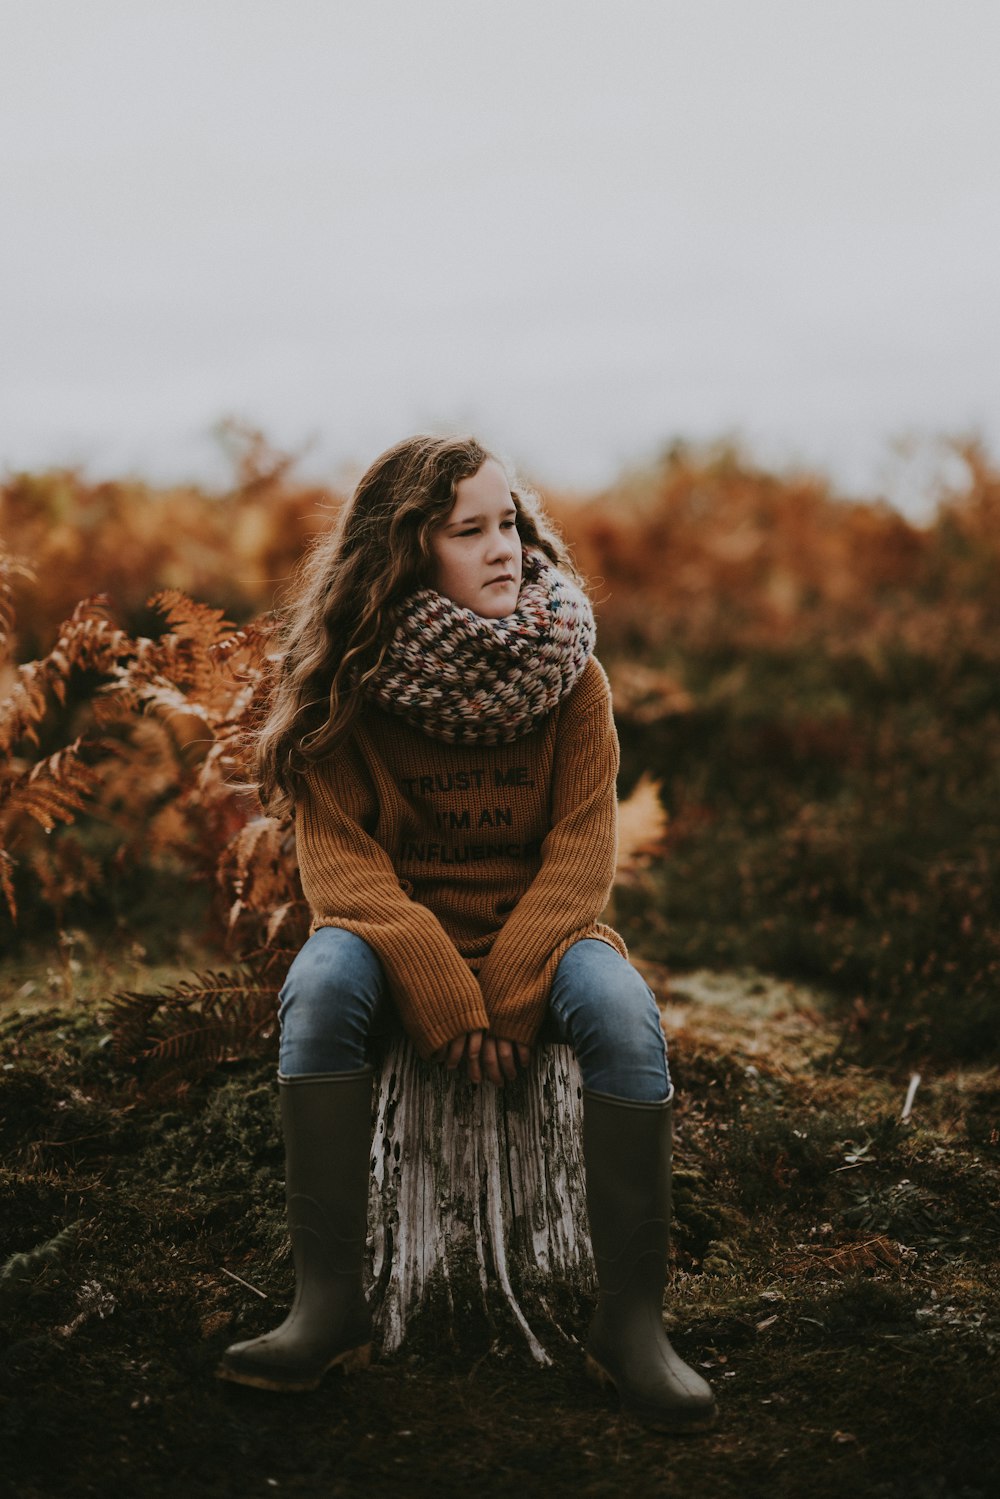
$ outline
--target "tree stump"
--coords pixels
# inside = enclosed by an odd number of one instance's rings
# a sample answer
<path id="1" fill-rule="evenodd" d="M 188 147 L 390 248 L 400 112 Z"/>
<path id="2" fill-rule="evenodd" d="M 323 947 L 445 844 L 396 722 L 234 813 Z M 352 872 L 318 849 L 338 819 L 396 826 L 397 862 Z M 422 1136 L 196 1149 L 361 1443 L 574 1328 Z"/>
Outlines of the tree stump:
<path id="1" fill-rule="evenodd" d="M 501 1327 L 515 1325 L 536 1362 L 552 1363 L 548 1349 L 561 1340 L 578 1341 L 565 1324 L 579 1321 L 581 1303 L 595 1294 L 596 1285 L 586 1213 L 582 1144 L 582 1085 L 573 1052 L 563 1044 L 535 1048 L 529 1067 L 501 1089 L 489 1083 L 473 1085 L 442 1067 L 421 1062 L 406 1039 L 392 1040 L 379 1072 L 369 1211 L 369 1266 L 376 1333 L 385 1352 L 398 1350 L 416 1313 L 426 1313 L 452 1337 L 483 1319 L 494 1338 Z"/>

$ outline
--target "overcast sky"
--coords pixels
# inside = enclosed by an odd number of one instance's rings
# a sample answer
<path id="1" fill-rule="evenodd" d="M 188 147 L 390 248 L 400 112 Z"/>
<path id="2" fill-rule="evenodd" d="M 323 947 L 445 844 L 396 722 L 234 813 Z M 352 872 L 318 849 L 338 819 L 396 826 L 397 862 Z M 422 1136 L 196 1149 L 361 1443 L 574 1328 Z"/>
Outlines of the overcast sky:
<path id="1" fill-rule="evenodd" d="M 1000 0 L 258 0 L 0 0 L 0 469 L 81 463 L 89 474 L 223 482 L 229 471 L 212 428 L 226 414 L 260 425 L 278 446 L 308 449 L 302 471 L 331 478 L 415 429 L 472 428 L 543 483 L 597 488 L 675 439 L 739 435 L 763 462 L 822 466 L 847 493 L 883 489 L 916 514 L 928 438 L 977 429 L 1000 454 L 1000 84 Z M 909 436 L 925 441 L 909 463 L 892 456 L 892 441 Z"/>

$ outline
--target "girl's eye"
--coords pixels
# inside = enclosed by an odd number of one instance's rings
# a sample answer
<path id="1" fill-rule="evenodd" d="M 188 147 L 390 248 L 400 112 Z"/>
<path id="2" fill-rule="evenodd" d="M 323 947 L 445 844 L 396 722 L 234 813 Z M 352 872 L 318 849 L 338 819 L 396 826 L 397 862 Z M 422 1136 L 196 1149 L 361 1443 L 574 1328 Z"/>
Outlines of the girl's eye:
<path id="1" fill-rule="evenodd" d="M 466 528 L 455 534 L 460 537 L 465 537 L 479 534 L 480 529 L 477 525 Z M 512 519 L 503 521 L 499 524 L 502 530 L 507 530 L 516 529 L 516 521 Z"/>

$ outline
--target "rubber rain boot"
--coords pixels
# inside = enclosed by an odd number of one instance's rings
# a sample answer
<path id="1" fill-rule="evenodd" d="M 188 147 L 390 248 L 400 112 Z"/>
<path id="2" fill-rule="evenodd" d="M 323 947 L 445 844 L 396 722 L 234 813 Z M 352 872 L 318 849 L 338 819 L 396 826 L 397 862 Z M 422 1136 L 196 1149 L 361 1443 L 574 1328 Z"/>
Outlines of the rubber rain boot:
<path id="1" fill-rule="evenodd" d="M 667 1337 L 662 1316 L 669 1238 L 673 1094 L 662 1103 L 636 1103 L 584 1090 L 584 1150 L 588 1211 L 600 1293 L 586 1348 L 587 1370 L 595 1379 L 615 1385 L 624 1411 L 644 1423 L 669 1432 L 691 1432 L 711 1426 L 717 1414 L 711 1387 L 675 1353 Z"/>
<path id="2" fill-rule="evenodd" d="M 279 1078 L 282 1126 L 285 1147 L 287 1220 L 292 1246 L 296 1286 L 293 1305 L 283 1324 L 269 1334 L 228 1347 L 216 1371 L 218 1377 L 265 1390 L 298 1392 L 314 1390 L 328 1369 L 339 1364 L 346 1370 L 368 1366 L 371 1355 L 371 1318 L 363 1290 L 372 1131 L 372 1072 L 365 1068 L 359 1072 Z"/>

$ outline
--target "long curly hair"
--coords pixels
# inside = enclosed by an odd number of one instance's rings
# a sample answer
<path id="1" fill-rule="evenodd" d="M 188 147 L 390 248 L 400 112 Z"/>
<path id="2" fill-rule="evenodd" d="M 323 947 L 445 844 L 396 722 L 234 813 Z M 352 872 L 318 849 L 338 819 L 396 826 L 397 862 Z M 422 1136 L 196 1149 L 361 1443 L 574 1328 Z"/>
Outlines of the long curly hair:
<path id="1" fill-rule="evenodd" d="M 366 471 L 331 532 L 316 538 L 292 580 L 263 701 L 262 717 L 253 746 L 254 781 L 263 807 L 275 815 L 287 814 L 295 800 L 295 781 L 311 765 L 325 756 L 348 730 L 361 704 L 363 684 L 379 669 L 390 635 L 389 617 L 395 605 L 429 583 L 432 559 L 429 538 L 452 511 L 459 482 L 474 475 L 489 458 L 500 463 L 508 477 L 522 546 L 535 549 L 579 582 L 566 547 L 544 515 L 535 492 L 514 481 L 505 463 L 472 438 L 417 436 L 402 440 L 380 455 Z"/>

